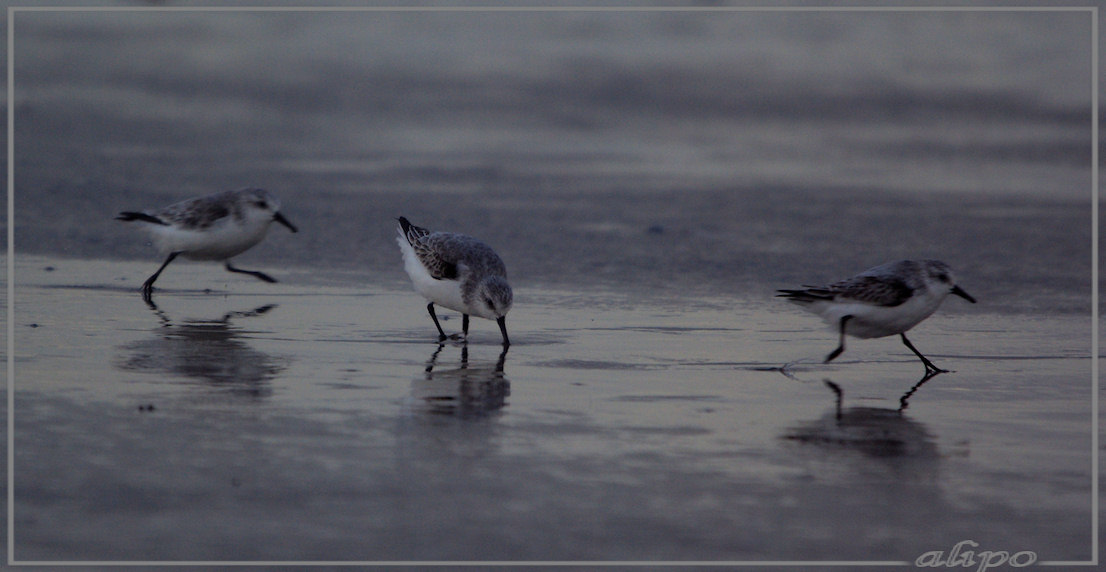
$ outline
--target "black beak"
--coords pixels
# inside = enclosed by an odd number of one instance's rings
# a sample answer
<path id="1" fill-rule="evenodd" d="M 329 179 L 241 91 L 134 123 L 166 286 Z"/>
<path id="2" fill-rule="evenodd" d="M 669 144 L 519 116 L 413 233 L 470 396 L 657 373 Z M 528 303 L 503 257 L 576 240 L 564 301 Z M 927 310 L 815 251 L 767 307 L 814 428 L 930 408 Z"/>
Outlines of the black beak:
<path id="1" fill-rule="evenodd" d="M 290 231 L 294 233 L 298 232 L 297 228 L 285 218 L 280 212 L 274 214 L 273 220 L 287 227 Z"/>
<path id="2" fill-rule="evenodd" d="M 951 291 L 951 293 L 961 297 L 968 301 L 972 303 L 976 303 L 976 300 L 966 292 L 958 286 L 954 286 Z"/>
<path id="3" fill-rule="evenodd" d="M 510 347 L 510 342 L 508 337 L 506 328 L 505 323 L 505 316 L 502 316 L 497 319 L 497 321 L 503 337 L 503 344 L 504 348 Z"/>

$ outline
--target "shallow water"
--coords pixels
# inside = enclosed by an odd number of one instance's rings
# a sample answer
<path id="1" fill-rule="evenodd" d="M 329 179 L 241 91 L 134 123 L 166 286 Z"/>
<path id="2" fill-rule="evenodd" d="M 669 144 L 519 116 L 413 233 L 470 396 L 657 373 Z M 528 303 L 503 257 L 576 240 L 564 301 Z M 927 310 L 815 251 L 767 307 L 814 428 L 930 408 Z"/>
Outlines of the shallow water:
<path id="1" fill-rule="evenodd" d="M 1089 18 L 1080 12 L 722 13 L 265 13 L 24 11 L 15 13 L 15 205 L 14 553 L 15 560 L 468 560 L 828 562 L 850 560 L 905 562 L 970 539 L 982 550 L 1033 551 L 1042 561 L 1087 560 L 1091 553 L 1091 218 Z M 857 340 L 829 367 L 820 363 L 837 338 L 815 318 L 773 297 L 775 289 L 836 280 L 891 259 L 945 259 L 979 305 L 952 298 L 910 338 L 947 373 L 920 383 L 923 367 L 896 339 Z M 300 234 L 279 228 L 235 264 L 264 270 L 282 281 L 269 286 L 206 264 L 175 262 L 162 276 L 152 309 L 134 291 L 161 260 L 116 214 L 244 185 L 274 191 Z M 410 291 L 393 238 L 399 214 L 425 227 L 475 234 L 495 247 L 507 263 L 517 302 L 508 319 L 513 347 L 502 355 L 494 323 L 475 320 L 469 345 L 436 344 L 424 302 Z"/>
<path id="2" fill-rule="evenodd" d="M 679 310 L 611 294 L 587 296 L 558 290 L 522 289 L 508 323 L 514 345 L 503 355 L 493 322 L 474 321 L 469 344 L 438 344 L 423 304 L 413 292 L 375 286 L 320 286 L 292 273 L 283 284 L 266 285 L 197 264 L 195 280 L 211 279 L 213 291 L 158 290 L 150 309 L 133 289 L 149 265 L 20 257 L 18 271 L 15 434 L 16 560 L 519 560 L 906 561 L 969 539 L 994 550 L 1034 551 L 1042 561 L 1089 557 L 1089 350 L 1079 341 L 1090 319 L 943 311 L 917 328 L 912 340 L 938 364 L 956 371 L 931 378 L 900 403 L 922 374 L 921 364 L 893 339 L 855 341 L 832 366 L 819 364 L 835 337 L 795 309 L 744 298 L 685 298 Z M 829 380 L 843 392 L 839 406 Z M 458 329 L 454 314 L 443 327 Z"/>

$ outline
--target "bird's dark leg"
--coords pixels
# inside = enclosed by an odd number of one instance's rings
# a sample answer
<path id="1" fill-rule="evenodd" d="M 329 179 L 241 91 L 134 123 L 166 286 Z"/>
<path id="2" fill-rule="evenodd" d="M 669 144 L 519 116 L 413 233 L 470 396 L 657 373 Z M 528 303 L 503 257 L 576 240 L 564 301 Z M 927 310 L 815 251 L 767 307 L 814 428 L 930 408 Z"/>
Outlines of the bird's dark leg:
<path id="1" fill-rule="evenodd" d="M 269 283 L 275 283 L 277 281 L 266 274 L 259 271 L 253 271 L 236 268 L 228 261 L 225 262 L 225 267 L 227 271 L 238 273 L 248 274 Z"/>
<path id="2" fill-rule="evenodd" d="M 828 355 L 824 361 L 824 363 L 828 363 L 840 355 L 844 350 L 846 330 L 846 322 L 853 317 L 851 315 L 847 315 L 841 318 L 839 327 L 840 333 L 840 337 L 839 346 L 832 352 Z"/>
<path id="3" fill-rule="evenodd" d="M 440 335 L 439 342 L 446 340 L 447 338 L 439 322 L 434 309 L 434 305 L 432 302 L 428 304 L 427 309 Z"/>
<path id="4" fill-rule="evenodd" d="M 469 314 L 462 314 L 462 330 L 464 338 L 467 340 L 468 331 L 469 327 Z"/>
<path id="5" fill-rule="evenodd" d="M 929 372 L 938 373 L 944 373 L 948 371 L 937 367 L 929 360 L 917 350 L 907 338 L 904 333 L 900 334 L 900 335 L 904 344 L 907 347 L 921 359 L 926 369 L 927 375 Z"/>
<path id="6" fill-rule="evenodd" d="M 508 336 L 505 324 L 505 316 L 502 316 L 497 319 L 497 324 L 498 324 L 502 334 L 504 351 L 510 346 L 510 342 Z"/>
<path id="7" fill-rule="evenodd" d="M 158 270 L 143 283 L 142 290 L 142 294 L 144 299 L 147 303 L 151 303 L 151 296 L 154 283 L 162 272 L 181 252 L 172 252 Z"/>

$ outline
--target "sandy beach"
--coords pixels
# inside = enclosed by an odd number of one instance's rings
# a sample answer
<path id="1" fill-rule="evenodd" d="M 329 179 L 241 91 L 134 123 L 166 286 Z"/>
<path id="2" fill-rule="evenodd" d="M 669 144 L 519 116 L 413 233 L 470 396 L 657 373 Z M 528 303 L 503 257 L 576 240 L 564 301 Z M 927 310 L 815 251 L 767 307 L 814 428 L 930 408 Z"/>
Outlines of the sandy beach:
<path id="1" fill-rule="evenodd" d="M 14 295 L 5 308 L 14 329 L 11 380 L 12 560 L 25 563 L 191 562 L 344 563 L 478 562 L 803 564 L 809 569 L 845 562 L 908 564 L 965 546 L 1051 564 L 1088 561 L 1093 548 L 1092 317 L 1089 20 L 1081 12 L 882 13 L 331 13 L 79 12 L 15 12 Z M 774 296 L 777 289 L 830 282 L 902 258 L 941 258 L 978 304 L 951 297 L 909 339 L 946 372 L 923 381 L 923 366 L 896 337 L 849 341 L 842 357 L 823 365 L 838 336 L 814 316 Z M 424 300 L 411 290 L 395 241 L 396 216 L 425 227 L 471 234 L 491 244 L 506 262 L 516 302 L 507 319 L 512 345 L 503 353 L 496 323 L 474 318 L 468 342 L 439 343 Z M 160 276 L 150 306 L 137 291 L 165 258 L 116 214 L 249 185 L 269 189 L 300 233 L 278 227 L 234 263 L 276 277 L 275 285 L 226 271 L 217 263 L 176 261 Z M 459 314 L 441 310 L 447 333 L 461 330 Z"/>
<path id="2" fill-rule="evenodd" d="M 913 339 L 937 363 L 955 371 L 930 379 L 901 406 L 900 400 L 922 376 L 922 365 L 894 339 L 852 342 L 846 354 L 831 366 L 819 363 L 835 337 L 797 309 L 744 298 L 682 298 L 677 305 L 546 289 L 519 289 L 519 307 L 510 314 L 513 344 L 503 356 L 494 323 L 475 320 L 469 344 L 439 344 L 423 304 L 411 291 L 376 285 L 320 286 L 301 273 L 272 286 L 196 264 L 193 280 L 211 279 L 213 289 L 157 292 L 152 310 L 132 288 L 148 264 L 19 257 L 16 326 L 16 536 L 20 559 L 98 561 L 390 561 L 394 560 L 713 561 L 868 559 L 874 554 L 917 555 L 966 539 L 1035 551 L 1042 559 L 1075 558 L 1088 543 L 1085 510 L 1089 358 L 1079 339 L 1090 328 L 1088 318 L 947 311 L 920 326 Z M 827 380 L 843 388 L 840 411 Z M 457 314 L 447 313 L 446 330 L 458 330 Z"/>

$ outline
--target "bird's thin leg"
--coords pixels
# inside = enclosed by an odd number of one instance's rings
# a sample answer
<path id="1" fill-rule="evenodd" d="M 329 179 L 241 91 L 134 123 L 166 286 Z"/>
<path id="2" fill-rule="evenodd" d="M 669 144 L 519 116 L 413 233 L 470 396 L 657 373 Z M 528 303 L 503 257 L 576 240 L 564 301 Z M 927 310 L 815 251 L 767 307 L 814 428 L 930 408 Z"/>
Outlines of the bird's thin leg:
<path id="1" fill-rule="evenodd" d="M 432 302 L 428 304 L 427 309 L 440 335 L 439 342 L 446 340 L 447 338 L 439 322 L 434 309 L 434 305 Z"/>
<path id="2" fill-rule="evenodd" d="M 269 283 L 273 283 L 277 282 L 276 280 L 266 274 L 259 271 L 253 271 L 236 268 L 228 261 L 225 262 L 225 267 L 227 271 L 238 273 L 248 274 Z"/>
<path id="3" fill-rule="evenodd" d="M 846 322 L 853 317 L 851 315 L 847 315 L 841 318 L 839 327 L 840 333 L 840 337 L 839 346 L 832 352 L 828 355 L 824 361 L 824 363 L 828 363 L 840 355 L 844 350 L 846 330 Z"/>
<path id="4" fill-rule="evenodd" d="M 510 342 L 508 336 L 505 324 L 505 316 L 502 316 L 497 319 L 497 324 L 498 324 L 502 334 L 504 351 L 510 346 Z"/>
<path id="5" fill-rule="evenodd" d="M 154 283 L 162 272 L 181 252 L 172 252 L 158 270 L 143 283 L 142 290 L 143 298 L 149 303 L 151 299 L 151 296 Z"/>
<path id="6" fill-rule="evenodd" d="M 910 349 L 922 360 L 927 372 L 944 373 L 948 371 L 937 367 L 928 359 L 917 350 L 907 338 L 903 332 L 900 335 L 904 344 Z"/>
<path id="7" fill-rule="evenodd" d="M 467 338 L 469 326 L 469 314 L 462 314 L 462 328 L 463 336 L 467 342 Z"/>

